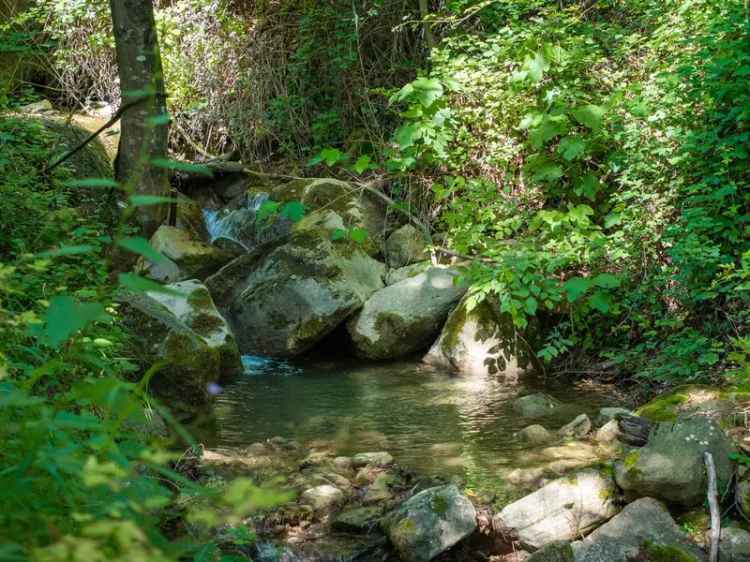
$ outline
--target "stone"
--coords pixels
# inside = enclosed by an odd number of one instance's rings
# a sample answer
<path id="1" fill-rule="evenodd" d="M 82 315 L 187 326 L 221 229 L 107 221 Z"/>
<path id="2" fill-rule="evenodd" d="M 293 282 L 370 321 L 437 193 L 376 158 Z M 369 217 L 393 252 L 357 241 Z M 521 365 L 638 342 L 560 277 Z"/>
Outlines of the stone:
<path id="1" fill-rule="evenodd" d="M 619 434 L 618 422 L 614 418 L 598 429 L 595 433 L 594 438 L 597 443 L 604 444 L 611 444 L 616 442 Z"/>
<path id="2" fill-rule="evenodd" d="M 394 231 L 388 238 L 386 242 L 386 260 L 388 265 L 393 268 L 400 268 L 429 258 L 426 242 L 422 233 L 411 224 L 407 224 Z"/>
<path id="3" fill-rule="evenodd" d="M 729 455 L 734 451 L 731 443 L 717 422 L 708 418 L 698 417 L 682 421 L 659 423 L 652 430 L 647 444 L 642 448 L 631 451 L 623 460 L 615 463 L 615 476 L 617 483 L 631 498 L 648 496 L 685 507 L 693 507 L 703 504 L 706 491 L 706 474 L 704 462 L 704 452 L 711 452 L 716 466 L 719 491 L 726 490 L 733 475 L 733 467 Z"/>
<path id="4" fill-rule="evenodd" d="M 377 475 L 372 483 L 368 488 L 363 499 L 363 503 L 368 504 L 386 502 L 393 498 L 393 493 L 391 490 L 391 486 L 395 483 L 396 479 L 392 474 L 383 472 Z"/>
<path id="5" fill-rule="evenodd" d="M 534 445 L 543 444 L 548 442 L 552 439 L 552 435 L 543 425 L 535 424 L 524 428 L 518 432 L 518 439 L 522 442 Z"/>
<path id="6" fill-rule="evenodd" d="M 23 113 L 44 113 L 54 111 L 53 107 L 50 101 L 46 99 L 42 99 L 42 100 L 21 106 L 18 110 Z"/>
<path id="7" fill-rule="evenodd" d="M 158 393 L 178 403 L 197 405 L 209 403 L 212 389 L 220 390 L 211 383 L 229 381 L 243 372 L 239 351 L 231 329 L 216 308 L 206 287 L 196 279 L 164 286 L 166 292 L 126 293 L 118 297 L 124 306 L 124 321 L 136 338 L 134 353 L 149 366 L 163 360 L 164 364 L 156 373 L 150 383 Z"/>
<path id="8" fill-rule="evenodd" d="M 634 560 L 681 562 L 699 562 L 704 558 L 701 550 L 688 539 L 681 531 L 663 504 L 652 498 L 642 498 L 628 505 L 616 516 L 596 530 L 583 540 L 572 543 L 576 562 L 630 562 Z"/>
<path id="9" fill-rule="evenodd" d="M 150 243 L 153 249 L 160 253 L 165 258 L 157 262 L 153 262 L 146 259 L 140 259 L 136 269 L 139 273 L 158 281 L 169 283 L 195 278 L 204 279 L 219 269 L 233 258 L 233 254 L 224 251 L 203 242 L 193 237 L 189 231 L 166 225 L 161 225 L 152 237 Z"/>
<path id="10" fill-rule="evenodd" d="M 338 456 L 333 459 L 333 464 L 334 470 L 341 474 L 350 474 L 353 470 L 353 461 L 351 457 L 342 456 Z"/>
<path id="11" fill-rule="evenodd" d="M 721 529 L 721 534 L 719 546 L 719 562 L 750 562 L 750 532 L 737 527 L 726 527 Z"/>
<path id="12" fill-rule="evenodd" d="M 558 430 L 558 434 L 563 437 L 580 439 L 586 436 L 591 431 L 592 425 L 590 418 L 585 414 L 581 414 L 573 420 Z"/>
<path id="13" fill-rule="evenodd" d="M 459 303 L 449 315 L 438 338 L 423 359 L 424 362 L 437 368 L 468 375 L 490 375 L 501 374 L 517 378 L 520 373 L 532 363 L 533 353 L 526 343 L 527 339 L 517 332 L 510 315 L 500 313 L 498 306 L 486 301 L 477 302 L 478 296 L 468 293 Z"/>
<path id="14" fill-rule="evenodd" d="M 432 265 L 430 261 L 422 261 L 403 267 L 389 270 L 385 278 L 385 282 L 386 286 L 394 285 L 399 282 L 416 276 L 428 270 Z"/>
<path id="15" fill-rule="evenodd" d="M 352 466 L 355 468 L 360 468 L 369 465 L 375 467 L 386 467 L 393 464 L 394 460 L 391 454 L 387 452 L 368 452 L 356 454 L 351 460 Z"/>
<path id="16" fill-rule="evenodd" d="M 616 486 L 611 478 L 595 470 L 585 470 L 575 474 L 557 479 L 531 494 L 504 507 L 493 519 L 493 527 L 504 536 L 509 536 L 517 540 L 523 548 L 535 550 L 553 541 L 572 540 L 590 531 L 614 516 L 619 511 Z"/>
<path id="17" fill-rule="evenodd" d="M 476 510 L 468 498 L 461 494 L 455 485 L 447 485 L 427 489 L 417 494 L 405 502 L 397 509 L 382 520 L 381 525 L 402 560 L 406 562 L 428 562 L 474 532 L 477 526 L 476 519 Z"/>
<path id="18" fill-rule="evenodd" d="M 735 502 L 739 510 L 746 518 L 750 516 L 750 480 L 747 474 L 740 478 L 736 485 L 735 492 Z"/>
<path id="19" fill-rule="evenodd" d="M 512 403 L 512 407 L 514 411 L 523 417 L 533 418 L 542 417 L 555 413 L 563 406 L 559 401 L 552 397 L 542 393 L 537 393 L 528 395 L 515 399 Z"/>
<path id="20" fill-rule="evenodd" d="M 332 528 L 336 531 L 358 533 L 367 533 L 376 528 L 382 515 L 382 508 L 378 506 L 366 506 L 350 509 L 343 512 L 336 517 L 332 524 Z"/>
<path id="21" fill-rule="evenodd" d="M 228 286 L 228 277 L 237 281 L 230 291 L 231 303 L 228 308 L 241 351 L 247 354 L 286 358 L 299 355 L 309 350 L 334 330 L 338 325 L 363 306 L 368 297 L 383 286 L 385 266 L 371 258 L 352 241 L 333 242 L 327 232 L 294 232 L 287 243 L 270 251 L 252 263 L 243 265 L 219 283 L 212 278 L 211 285 Z"/>
<path id="22" fill-rule="evenodd" d="M 555 541 L 546 545 L 531 555 L 525 562 L 575 562 L 573 550 L 570 541 Z"/>
<path id="23" fill-rule="evenodd" d="M 604 407 L 600 409 L 596 418 L 596 423 L 597 427 L 601 427 L 613 420 L 615 420 L 617 415 L 633 415 L 632 411 L 625 408 L 617 407 Z"/>
<path id="24" fill-rule="evenodd" d="M 451 270 L 431 267 L 426 272 L 375 292 L 365 303 L 361 311 L 346 323 L 356 354 L 367 359 L 378 360 L 393 359 L 410 354 L 425 348 L 433 341 L 449 313 L 467 289 L 464 284 L 456 284 L 458 274 Z"/>
<path id="25" fill-rule="evenodd" d="M 343 492 L 335 486 L 328 484 L 324 484 L 305 490 L 300 497 L 302 503 L 309 505 L 317 512 L 323 511 L 327 511 L 336 506 L 344 502 L 345 496 Z"/>
<path id="26" fill-rule="evenodd" d="M 208 234 L 205 226 L 202 209 L 198 202 L 182 194 L 177 194 L 177 206 L 176 228 L 189 232 L 191 237 L 196 240 L 208 240 Z"/>

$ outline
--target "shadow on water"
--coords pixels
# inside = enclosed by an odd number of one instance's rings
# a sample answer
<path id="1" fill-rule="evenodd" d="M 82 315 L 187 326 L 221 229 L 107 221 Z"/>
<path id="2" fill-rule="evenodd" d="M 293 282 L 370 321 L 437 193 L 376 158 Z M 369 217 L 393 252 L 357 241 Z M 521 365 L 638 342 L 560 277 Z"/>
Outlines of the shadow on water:
<path id="1" fill-rule="evenodd" d="M 381 364 L 364 363 L 355 359 L 312 360 L 302 368 L 261 358 L 245 358 L 248 374 L 224 389 L 217 399 L 218 434 L 216 445 L 220 448 L 240 447 L 278 435 L 311 446 L 326 447 L 344 455 L 386 449 L 400 464 L 421 474 L 435 476 L 462 476 L 469 486 L 491 488 L 501 468 L 512 464 L 522 449 L 513 434 L 526 425 L 539 422 L 520 418 L 512 409 L 511 400 L 520 395 L 543 390 L 571 406 L 542 421 L 551 430 L 561 426 L 579 412 L 595 414 L 600 407 L 613 404 L 615 400 L 606 390 L 547 384 L 530 376 L 524 384 L 506 384 L 501 377 L 458 377 L 428 369 L 415 360 Z"/>

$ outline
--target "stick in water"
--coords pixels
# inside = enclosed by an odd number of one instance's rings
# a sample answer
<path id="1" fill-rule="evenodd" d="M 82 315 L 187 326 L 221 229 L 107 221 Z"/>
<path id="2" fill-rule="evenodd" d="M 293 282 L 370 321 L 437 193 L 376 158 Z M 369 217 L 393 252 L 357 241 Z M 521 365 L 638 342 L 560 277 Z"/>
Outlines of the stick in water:
<path id="1" fill-rule="evenodd" d="M 711 525 L 709 538 L 710 542 L 709 558 L 709 562 L 717 562 L 720 536 L 720 514 L 718 498 L 718 490 L 716 472 L 713 456 L 710 452 L 704 452 L 704 460 L 707 472 L 708 480 L 708 486 L 707 493 L 710 512 Z"/>

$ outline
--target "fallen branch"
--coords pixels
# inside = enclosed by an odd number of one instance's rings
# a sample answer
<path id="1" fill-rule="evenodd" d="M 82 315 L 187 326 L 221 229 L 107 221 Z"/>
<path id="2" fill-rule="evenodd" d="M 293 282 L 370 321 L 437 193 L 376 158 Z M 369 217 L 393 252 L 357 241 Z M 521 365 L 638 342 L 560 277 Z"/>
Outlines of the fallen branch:
<path id="1" fill-rule="evenodd" d="M 709 538 L 709 562 L 718 562 L 718 557 L 719 543 L 721 527 L 721 519 L 718 498 L 718 489 L 716 471 L 713 457 L 710 452 L 704 452 L 704 458 L 708 479 L 707 497 L 709 505 L 711 524 Z"/>
<path id="2" fill-rule="evenodd" d="M 74 148 L 63 155 L 57 160 L 45 169 L 45 172 L 50 172 L 76 154 L 101 134 L 105 130 L 109 128 L 117 122 L 126 111 L 137 105 L 147 100 L 146 96 L 131 102 L 120 106 L 113 116 L 104 124 L 83 141 Z"/>

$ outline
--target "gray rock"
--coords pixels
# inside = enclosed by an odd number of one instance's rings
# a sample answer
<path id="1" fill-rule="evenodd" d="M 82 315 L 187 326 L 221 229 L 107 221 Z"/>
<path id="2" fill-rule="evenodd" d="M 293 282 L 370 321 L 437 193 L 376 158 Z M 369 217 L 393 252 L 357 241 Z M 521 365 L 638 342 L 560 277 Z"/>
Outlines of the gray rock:
<path id="1" fill-rule="evenodd" d="M 388 238 L 386 242 L 386 260 L 389 266 L 393 268 L 400 268 L 428 258 L 425 241 L 422 233 L 413 226 L 408 224 L 394 231 Z"/>
<path id="2" fill-rule="evenodd" d="M 581 414 L 573 420 L 558 430 L 558 434 L 563 437 L 581 438 L 587 435 L 591 431 L 592 423 L 587 414 Z"/>
<path id="3" fill-rule="evenodd" d="M 256 262 L 245 265 L 219 283 L 212 279 L 212 284 L 228 287 L 228 279 L 240 277 L 244 271 L 248 274 L 229 290 L 234 297 L 228 309 L 241 350 L 246 353 L 266 355 L 274 357 L 291 357 L 304 353 L 325 337 L 350 315 L 361 307 L 372 293 L 383 287 L 384 265 L 372 259 L 353 242 L 333 242 L 325 231 L 300 231 L 292 234 L 289 242 L 268 252 Z"/>
<path id="4" fill-rule="evenodd" d="M 391 269 L 386 275 L 385 282 L 387 286 L 393 285 L 404 280 L 414 277 L 428 270 L 432 265 L 430 261 L 421 261 L 408 266 L 403 267 L 396 269 Z"/>
<path id="5" fill-rule="evenodd" d="M 750 532 L 740 528 L 734 527 L 726 527 L 721 530 L 721 535 L 719 547 L 719 562 L 750 562 Z"/>
<path id="6" fill-rule="evenodd" d="M 750 480 L 746 474 L 736 483 L 735 496 L 736 504 L 742 514 L 746 517 L 750 517 Z"/>
<path id="7" fill-rule="evenodd" d="M 357 354 L 368 359 L 380 360 L 397 358 L 424 349 L 433 341 L 450 311 L 466 291 L 466 285 L 455 285 L 457 273 L 449 269 L 431 268 L 421 274 L 380 290 L 373 294 L 358 314 L 348 321 L 347 328 Z"/>
<path id="8" fill-rule="evenodd" d="M 543 425 L 534 424 L 524 428 L 518 432 L 518 439 L 522 442 L 534 445 L 547 443 L 552 439 L 552 435 Z"/>
<path id="9" fill-rule="evenodd" d="M 703 559 L 701 550 L 682 533 L 663 504 L 652 498 L 642 498 L 626 506 L 622 512 L 600 527 L 583 540 L 572 543 L 576 562 L 630 562 L 634 560 L 643 560 L 685 562 L 699 562 Z"/>
<path id="10" fill-rule="evenodd" d="M 523 417 L 527 417 L 531 418 L 542 417 L 555 413 L 563 406 L 559 401 L 552 397 L 542 393 L 537 393 L 518 398 L 513 401 L 512 406 L 514 411 Z"/>
<path id="11" fill-rule="evenodd" d="M 360 468 L 369 465 L 377 467 L 386 467 L 392 465 L 394 461 L 392 455 L 387 452 L 368 452 L 356 454 L 351 460 L 351 463 L 354 468 Z"/>
<path id="12" fill-rule="evenodd" d="M 504 535 L 516 538 L 524 548 L 535 550 L 553 541 L 572 540 L 590 531 L 616 514 L 619 510 L 616 501 L 617 490 L 612 479 L 594 470 L 586 470 L 578 473 L 555 480 L 533 493 L 503 508 L 493 519 L 493 527 Z"/>
<path id="13" fill-rule="evenodd" d="M 369 532 L 375 528 L 378 524 L 382 514 L 382 508 L 378 506 L 366 506 L 350 509 L 343 512 L 336 517 L 332 524 L 334 530 L 345 532 L 364 533 Z"/>
<path id="14" fill-rule="evenodd" d="M 556 541 L 546 545 L 526 559 L 526 562 L 574 562 L 574 556 L 572 547 L 570 541 Z"/>
<path id="15" fill-rule="evenodd" d="M 597 427 L 603 426 L 620 414 L 625 415 L 633 415 L 632 411 L 625 408 L 617 407 L 605 407 L 600 409 L 598 414 L 596 418 L 596 423 Z"/>
<path id="16" fill-rule="evenodd" d="M 316 511 L 327 511 L 339 504 L 343 503 L 345 496 L 343 492 L 336 487 L 329 484 L 323 484 L 306 490 L 302 493 L 301 498 L 302 503 L 309 505 Z"/>
<path id="17" fill-rule="evenodd" d="M 381 524 L 401 559 L 407 562 L 427 562 L 468 536 L 476 529 L 476 511 L 469 499 L 462 495 L 455 485 L 447 485 L 428 489 L 416 494 L 383 520 Z"/>
<path id="18" fill-rule="evenodd" d="M 610 444 L 616 442 L 619 432 L 618 423 L 616 420 L 612 419 L 597 430 L 594 437 L 595 441 L 601 444 Z"/>
<path id="19" fill-rule="evenodd" d="M 449 315 L 439 337 L 434 343 L 424 358 L 424 362 L 439 368 L 459 373 L 474 375 L 491 375 L 502 373 L 511 377 L 517 377 L 531 362 L 533 354 L 526 344 L 526 339 L 518 334 L 509 315 L 499 313 L 498 306 L 486 301 L 476 302 L 477 295 L 467 294 Z"/>
<path id="20" fill-rule="evenodd" d="M 729 457 L 733 449 L 730 441 L 716 422 L 707 418 L 697 417 L 692 419 L 670 423 L 658 423 L 651 432 L 648 443 L 642 448 L 631 451 L 623 460 L 615 463 L 615 477 L 618 485 L 631 497 L 652 497 L 686 507 L 700 506 L 705 499 L 706 487 L 706 474 L 704 462 L 704 451 L 712 452 L 716 466 L 719 491 L 726 490 L 733 473 L 733 467 Z"/>

